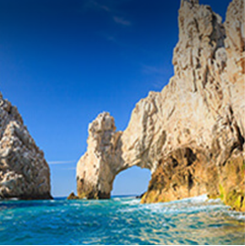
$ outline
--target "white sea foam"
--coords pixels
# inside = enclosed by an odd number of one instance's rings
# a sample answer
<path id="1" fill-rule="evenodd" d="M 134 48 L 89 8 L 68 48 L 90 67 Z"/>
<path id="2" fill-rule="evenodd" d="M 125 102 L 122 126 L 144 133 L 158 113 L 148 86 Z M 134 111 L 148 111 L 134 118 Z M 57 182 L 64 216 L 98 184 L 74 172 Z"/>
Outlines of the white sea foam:
<path id="1" fill-rule="evenodd" d="M 123 201 L 121 202 L 122 204 L 133 205 L 140 204 L 140 200 L 136 199 L 132 199 L 132 200 Z"/>
<path id="2" fill-rule="evenodd" d="M 207 201 L 208 199 L 208 198 L 207 194 L 203 194 L 203 195 L 193 197 L 185 198 L 179 200 L 168 202 L 169 204 L 176 203 L 190 202 L 193 203 L 202 203 Z"/>
<path id="3" fill-rule="evenodd" d="M 216 203 L 221 202 L 221 199 L 219 198 L 215 199 L 208 199 L 208 201 L 206 202 L 211 203 Z"/>
<path id="4" fill-rule="evenodd" d="M 243 213 L 239 214 L 233 215 L 236 219 L 245 221 L 245 214 Z"/>
<path id="5" fill-rule="evenodd" d="M 207 194 L 204 194 L 202 195 L 190 198 L 189 199 L 193 202 L 204 202 L 208 200 L 208 198 Z"/>
<path id="6" fill-rule="evenodd" d="M 228 208 L 229 207 L 221 203 L 220 199 L 214 199 L 210 201 L 207 196 L 206 194 L 203 195 L 190 198 L 181 199 L 181 200 L 174 201 L 163 203 L 144 204 L 140 204 L 139 200 L 122 201 L 122 204 L 133 205 L 138 205 L 138 206 L 127 208 L 122 208 L 122 211 L 129 212 L 137 211 L 141 210 L 143 211 L 147 211 L 151 213 L 161 213 L 159 214 L 167 213 L 172 214 L 172 213 L 176 214 L 185 213 L 202 212 L 203 211 L 220 209 L 224 208 Z"/>
<path id="7" fill-rule="evenodd" d="M 20 199 L 16 197 L 12 197 L 14 198 L 9 198 L 5 200 L 14 201 L 18 201 Z"/>
<path id="8" fill-rule="evenodd" d="M 230 211 L 229 211 L 228 215 L 231 216 L 231 217 L 236 219 L 239 220 L 245 221 L 245 213 L 244 212 Z"/>

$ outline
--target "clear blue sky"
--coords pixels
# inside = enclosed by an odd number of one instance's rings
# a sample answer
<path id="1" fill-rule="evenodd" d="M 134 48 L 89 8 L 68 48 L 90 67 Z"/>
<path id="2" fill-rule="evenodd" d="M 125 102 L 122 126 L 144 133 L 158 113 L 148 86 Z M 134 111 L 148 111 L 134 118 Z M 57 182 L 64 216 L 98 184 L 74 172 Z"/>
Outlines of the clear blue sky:
<path id="1" fill-rule="evenodd" d="M 161 0 L 25 0 L 0 0 L 0 90 L 5 98 L 9 99 L 11 103 L 17 106 L 29 131 L 38 145 L 44 152 L 51 169 L 51 175 L 52 195 L 57 196 L 66 196 L 72 191 L 76 191 L 75 169 L 77 161 L 86 150 L 87 129 L 90 122 L 102 111 L 109 111 L 115 118 L 116 125 L 118 130 L 124 130 L 129 120 L 131 112 L 135 105 L 141 98 L 146 97 L 150 90 L 159 91 L 166 85 L 173 74 L 172 59 L 173 49 L 178 39 L 177 19 L 180 0 L 165 1 Z M 113 194 L 130 194 L 140 193 L 144 191 L 150 178 L 150 172 L 135 167 L 118 175 L 114 184 Z M 224 18 L 229 0 L 204 0 L 199 3 L 211 5 L 213 10 L 217 12 Z"/>

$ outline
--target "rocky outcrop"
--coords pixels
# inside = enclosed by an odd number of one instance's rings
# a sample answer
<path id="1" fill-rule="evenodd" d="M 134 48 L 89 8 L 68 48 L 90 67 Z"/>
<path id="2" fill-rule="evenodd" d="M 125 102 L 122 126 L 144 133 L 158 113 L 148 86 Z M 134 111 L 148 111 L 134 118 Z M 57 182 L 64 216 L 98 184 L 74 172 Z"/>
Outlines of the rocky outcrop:
<path id="1" fill-rule="evenodd" d="M 69 196 L 66 198 L 69 200 L 74 200 L 79 199 L 78 195 L 77 197 L 74 192 L 71 192 Z"/>
<path id="2" fill-rule="evenodd" d="M 101 113 L 89 126 L 89 136 L 87 141 L 88 147 L 87 152 L 81 158 L 78 163 L 77 168 L 77 186 L 78 196 L 81 198 L 87 197 L 88 198 L 110 198 L 110 193 L 115 175 L 122 170 L 121 164 L 123 163 L 120 158 L 121 154 L 121 147 L 120 142 L 121 132 L 116 132 L 116 130 L 113 117 L 110 116 L 109 113 Z"/>
<path id="3" fill-rule="evenodd" d="M 114 119 L 107 113 L 102 114 L 89 126 L 88 150 L 78 163 L 77 170 L 77 184 L 79 197 L 96 198 L 109 198 L 114 178 L 121 171 L 134 165 L 150 169 L 153 174 L 147 191 L 142 198 L 142 202 L 161 202 L 179 199 L 207 193 L 211 197 L 220 197 L 225 203 L 238 210 L 245 211 L 245 201 L 244 197 L 245 187 L 244 179 L 245 159 L 244 143 L 245 129 L 245 35 L 245 29 L 244 0 L 233 0 L 228 7 L 226 19 L 224 25 L 220 16 L 212 11 L 209 6 L 199 4 L 197 0 L 182 0 L 179 12 L 179 40 L 174 50 L 173 61 L 175 74 L 161 92 L 150 92 L 147 98 L 140 100 L 133 111 L 127 129 L 122 132 L 115 132 Z"/>
<path id="4" fill-rule="evenodd" d="M 23 121 L 16 107 L 11 105 L 11 103 L 2 97 L 0 92 L 0 198 L 3 199 L 8 198 L 31 199 L 48 199 L 52 198 L 50 194 L 50 174 L 49 167 L 46 161 L 45 161 L 43 152 L 37 147 L 34 141 L 28 132 L 27 128 L 24 126 Z"/>

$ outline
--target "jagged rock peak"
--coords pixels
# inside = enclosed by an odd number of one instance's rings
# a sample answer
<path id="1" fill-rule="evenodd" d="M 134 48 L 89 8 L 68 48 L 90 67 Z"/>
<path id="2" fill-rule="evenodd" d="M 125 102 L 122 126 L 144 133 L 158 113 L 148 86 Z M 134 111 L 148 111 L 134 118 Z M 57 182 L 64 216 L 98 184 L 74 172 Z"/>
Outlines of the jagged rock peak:
<path id="1" fill-rule="evenodd" d="M 43 152 L 36 145 L 23 122 L 22 118 L 16 107 L 11 105 L 9 101 L 3 98 L 2 94 L 0 92 L 0 198 L 11 198 L 13 197 L 23 199 L 51 199 L 50 190 L 50 174 L 49 167 L 46 161 L 45 161 Z"/>
<path id="2" fill-rule="evenodd" d="M 181 0 L 181 7 L 182 7 L 186 4 L 188 4 L 188 6 L 192 7 L 197 4 L 199 4 L 199 0 Z"/>
<path id="3" fill-rule="evenodd" d="M 227 54 L 228 59 L 227 72 L 225 79 L 233 83 L 234 83 L 242 78 L 245 72 L 245 5 L 244 0 L 233 0 L 229 5 L 226 15 L 226 19 L 224 24 L 226 32 L 227 37 L 225 40 L 225 46 Z"/>
<path id="4" fill-rule="evenodd" d="M 183 4 L 179 10 L 178 25 L 179 23 L 179 40 L 174 50 L 173 61 L 176 82 L 178 79 L 178 86 L 183 90 L 202 91 L 209 79 L 208 76 L 213 62 L 217 56 L 216 53 L 223 53 L 220 48 L 224 47 L 225 31 L 221 18 L 218 14 L 214 13 L 210 7 L 205 5 L 200 5 L 195 2 L 195 8 L 192 8 L 189 2 L 185 2 L 189 4 Z"/>
<path id="5" fill-rule="evenodd" d="M 100 113 L 96 119 L 91 123 L 89 125 L 89 134 L 91 134 L 91 136 L 95 136 L 93 135 L 96 134 L 107 131 L 115 131 L 116 129 L 114 121 L 114 118 L 107 112 L 102 112 L 104 113 Z"/>

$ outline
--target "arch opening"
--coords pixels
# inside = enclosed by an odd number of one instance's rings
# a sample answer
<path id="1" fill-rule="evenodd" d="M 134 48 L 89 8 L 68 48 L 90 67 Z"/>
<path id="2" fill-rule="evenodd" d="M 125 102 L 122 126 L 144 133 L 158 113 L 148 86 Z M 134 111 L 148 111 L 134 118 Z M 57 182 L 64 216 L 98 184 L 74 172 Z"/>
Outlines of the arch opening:
<path id="1" fill-rule="evenodd" d="M 124 170 L 118 174 L 117 175 L 114 180 L 113 184 L 113 188 L 111 192 L 111 196 L 139 196 L 145 192 L 147 191 L 148 185 L 151 178 L 151 172 L 150 170 L 145 168 L 141 168 L 137 166 L 134 166 L 125 170 Z"/>

